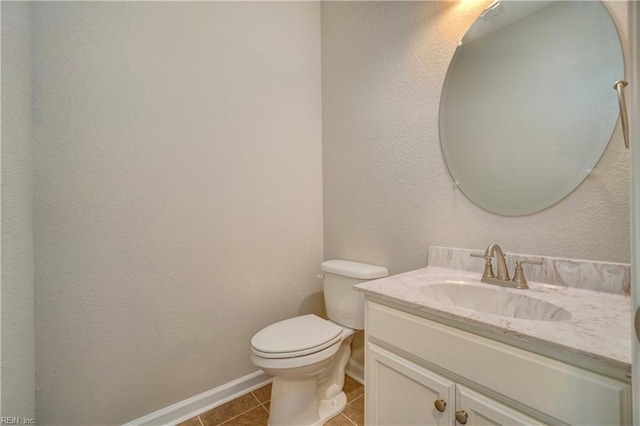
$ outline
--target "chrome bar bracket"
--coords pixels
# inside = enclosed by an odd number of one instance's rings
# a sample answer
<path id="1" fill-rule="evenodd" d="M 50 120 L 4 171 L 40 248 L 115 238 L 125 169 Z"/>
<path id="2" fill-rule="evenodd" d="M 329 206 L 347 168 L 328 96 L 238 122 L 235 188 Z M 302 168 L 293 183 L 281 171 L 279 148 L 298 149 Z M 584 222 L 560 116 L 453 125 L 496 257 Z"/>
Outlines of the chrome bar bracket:
<path id="1" fill-rule="evenodd" d="M 627 148 L 629 148 L 629 140 L 628 121 L 624 89 L 628 84 L 628 82 L 623 80 L 619 80 L 614 83 L 613 87 L 617 92 L 619 101 L 620 113 L 620 118 L 625 146 Z"/>

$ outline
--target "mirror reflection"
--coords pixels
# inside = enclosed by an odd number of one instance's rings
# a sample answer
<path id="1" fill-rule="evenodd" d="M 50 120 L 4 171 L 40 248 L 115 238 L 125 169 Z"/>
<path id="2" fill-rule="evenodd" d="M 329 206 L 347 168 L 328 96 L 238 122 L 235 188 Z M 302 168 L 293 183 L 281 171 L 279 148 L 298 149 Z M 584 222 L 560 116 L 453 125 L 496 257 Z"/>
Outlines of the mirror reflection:
<path id="1" fill-rule="evenodd" d="M 450 172 L 464 194 L 477 205 L 491 212 L 512 216 L 528 214 L 541 210 L 559 201 L 576 188 L 595 166 L 607 146 L 618 117 L 617 98 L 612 86 L 615 81 L 623 78 L 623 60 L 620 40 L 611 17 L 600 2 L 577 2 L 503 1 L 494 3 L 486 9 L 467 32 L 455 53 L 446 76 L 440 104 L 440 136 L 443 153 Z"/>

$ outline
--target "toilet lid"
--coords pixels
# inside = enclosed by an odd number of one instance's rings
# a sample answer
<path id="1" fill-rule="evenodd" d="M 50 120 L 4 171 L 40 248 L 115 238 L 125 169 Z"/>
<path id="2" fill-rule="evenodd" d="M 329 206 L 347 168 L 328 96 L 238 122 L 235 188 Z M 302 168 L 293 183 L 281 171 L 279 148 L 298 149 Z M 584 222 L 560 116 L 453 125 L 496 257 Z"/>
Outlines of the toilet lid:
<path id="1" fill-rule="evenodd" d="M 254 335 L 251 341 L 252 348 L 261 356 L 269 358 L 281 358 L 305 355 L 319 351 L 334 344 L 341 339 L 343 328 L 331 322 L 310 314 L 281 321 L 266 327 Z"/>

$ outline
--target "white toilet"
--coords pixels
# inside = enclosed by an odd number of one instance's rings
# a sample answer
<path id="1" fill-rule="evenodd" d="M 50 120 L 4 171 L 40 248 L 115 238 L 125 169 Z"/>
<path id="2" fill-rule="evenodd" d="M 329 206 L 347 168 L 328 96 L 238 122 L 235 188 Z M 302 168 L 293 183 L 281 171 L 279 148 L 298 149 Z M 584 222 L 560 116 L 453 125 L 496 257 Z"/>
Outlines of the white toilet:
<path id="1" fill-rule="evenodd" d="M 255 365 L 274 377 L 271 396 L 269 426 L 309 426 L 322 425 L 342 411 L 346 405 L 346 396 L 342 390 L 344 382 L 344 371 L 351 353 L 351 341 L 356 331 L 364 329 L 364 302 L 362 294 L 352 290 L 353 285 L 369 280 L 388 276 L 388 268 L 343 260 L 329 260 L 320 264 L 324 277 L 323 286 L 327 314 L 330 320 L 326 320 L 314 315 L 305 315 L 277 322 L 256 333 L 251 340 L 252 360 Z"/>

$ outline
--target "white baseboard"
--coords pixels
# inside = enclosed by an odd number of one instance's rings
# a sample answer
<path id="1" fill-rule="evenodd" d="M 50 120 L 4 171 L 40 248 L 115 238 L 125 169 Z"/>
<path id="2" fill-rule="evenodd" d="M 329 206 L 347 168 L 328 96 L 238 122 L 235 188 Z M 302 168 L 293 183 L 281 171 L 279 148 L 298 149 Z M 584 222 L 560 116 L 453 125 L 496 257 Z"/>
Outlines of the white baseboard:
<path id="1" fill-rule="evenodd" d="M 125 424 L 124 426 L 168 426 L 175 425 L 232 400 L 268 384 L 273 381 L 271 377 L 260 370 L 235 380 L 152 413 Z"/>
<path id="2" fill-rule="evenodd" d="M 363 385 L 365 384 L 364 379 L 364 367 L 361 363 L 356 362 L 352 359 L 350 359 L 345 369 L 345 373 L 351 377 L 355 380 Z"/>

